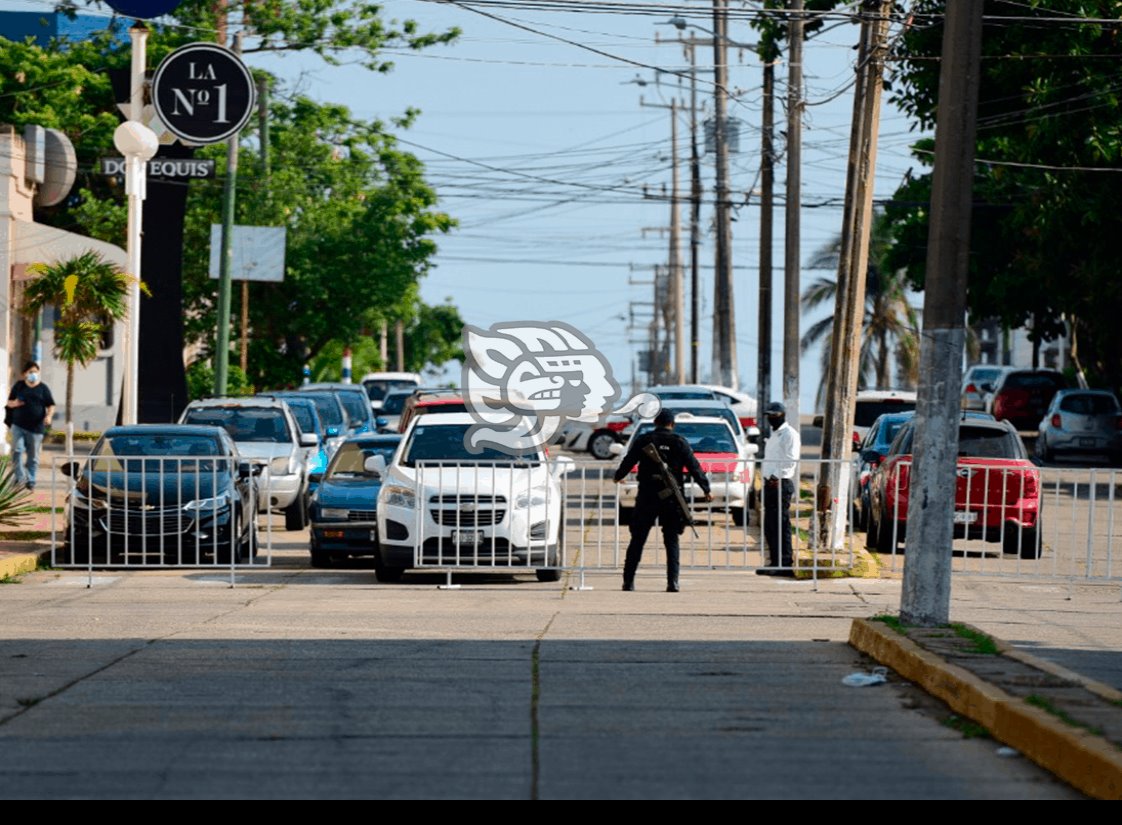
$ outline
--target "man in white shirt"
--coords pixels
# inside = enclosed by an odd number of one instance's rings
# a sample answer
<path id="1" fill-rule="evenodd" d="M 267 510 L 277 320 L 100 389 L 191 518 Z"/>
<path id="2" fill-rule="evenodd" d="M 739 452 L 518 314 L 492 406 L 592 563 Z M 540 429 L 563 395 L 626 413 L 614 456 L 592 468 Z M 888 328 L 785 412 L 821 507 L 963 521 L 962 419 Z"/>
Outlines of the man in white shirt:
<path id="1" fill-rule="evenodd" d="M 757 575 L 794 577 L 790 505 L 796 489 L 801 443 L 798 431 L 786 422 L 786 411 L 782 404 L 772 403 L 764 410 L 772 432 L 766 443 L 761 471 L 764 479 L 764 530 L 769 556 L 769 567 L 757 569 Z"/>

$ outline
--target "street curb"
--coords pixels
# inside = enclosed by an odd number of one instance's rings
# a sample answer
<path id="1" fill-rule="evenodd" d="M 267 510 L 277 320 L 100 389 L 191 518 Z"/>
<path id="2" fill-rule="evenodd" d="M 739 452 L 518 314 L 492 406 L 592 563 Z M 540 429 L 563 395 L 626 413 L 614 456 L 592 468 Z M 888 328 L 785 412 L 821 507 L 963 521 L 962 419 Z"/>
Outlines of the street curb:
<path id="1" fill-rule="evenodd" d="M 1089 796 L 1100 799 L 1122 800 L 1122 753 L 1104 738 L 1070 726 L 1042 710 L 1032 706 L 924 649 L 884 624 L 865 619 L 855 619 L 851 627 L 849 642 L 852 647 L 870 656 L 947 704 L 957 713 L 982 725 L 998 740 L 1014 748 L 1034 762 Z M 1073 680 L 1082 683 L 1088 680 L 1078 677 Z"/>
<path id="2" fill-rule="evenodd" d="M 0 550 L 6 551 L 0 555 L 0 579 L 10 578 L 32 572 L 38 569 L 42 561 L 49 562 L 51 551 L 49 547 L 43 549 L 41 545 L 21 542 L 0 542 Z"/>

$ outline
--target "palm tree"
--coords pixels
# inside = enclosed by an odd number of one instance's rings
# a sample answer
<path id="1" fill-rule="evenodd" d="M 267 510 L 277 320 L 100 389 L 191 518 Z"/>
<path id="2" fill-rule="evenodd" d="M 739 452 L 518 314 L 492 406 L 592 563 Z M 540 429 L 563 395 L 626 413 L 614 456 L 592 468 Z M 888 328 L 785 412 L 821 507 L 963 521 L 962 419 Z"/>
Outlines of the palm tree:
<path id="1" fill-rule="evenodd" d="M 23 313 L 33 317 L 49 306 L 57 308 L 59 314 L 54 329 L 54 352 L 56 357 L 67 364 L 66 407 L 66 423 L 72 423 L 74 365 L 87 366 L 96 356 L 105 327 L 125 317 L 127 310 L 127 294 L 132 278 L 92 251 L 51 265 L 34 263 L 27 271 L 36 277 L 28 282 L 24 290 Z"/>
<path id="2" fill-rule="evenodd" d="M 917 309 L 908 302 L 908 286 L 902 274 L 885 271 L 879 264 L 890 241 L 887 225 L 881 213 L 874 219 L 866 278 L 865 310 L 858 367 L 859 385 L 863 388 L 871 386 L 886 388 L 892 385 L 892 365 L 897 367 L 901 383 L 906 387 L 914 387 L 918 381 L 920 327 Z M 822 342 L 822 378 L 818 391 L 818 403 L 822 403 L 831 366 L 831 334 L 835 320 L 832 314 L 811 326 L 801 339 L 802 352 Z M 800 302 L 803 310 L 812 310 L 824 303 L 836 300 L 837 284 L 834 278 L 820 277 L 804 291 Z M 841 245 L 840 235 L 816 253 L 808 265 L 809 269 L 837 269 Z"/>

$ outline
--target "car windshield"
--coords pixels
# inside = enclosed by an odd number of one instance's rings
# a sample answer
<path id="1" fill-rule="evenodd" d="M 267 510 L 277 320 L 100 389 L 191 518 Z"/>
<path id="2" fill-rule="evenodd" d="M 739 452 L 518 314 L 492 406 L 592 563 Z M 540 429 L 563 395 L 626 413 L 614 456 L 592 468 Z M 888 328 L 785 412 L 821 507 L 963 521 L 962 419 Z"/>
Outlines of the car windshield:
<path id="1" fill-rule="evenodd" d="M 371 410 L 369 404 L 359 393 L 351 391 L 340 391 L 336 394 L 342 403 L 351 422 L 352 426 L 362 426 L 369 422 L 371 415 Z"/>
<path id="2" fill-rule="evenodd" d="M 1065 382 L 1061 376 L 1048 373 L 1012 373 L 1005 379 L 1004 388 L 1030 389 L 1041 389 L 1050 390 L 1063 387 Z"/>
<path id="3" fill-rule="evenodd" d="M 959 444 L 958 453 L 960 457 L 1014 459 L 1023 458 L 1019 439 L 1014 433 L 992 428 L 961 426 L 959 433 Z"/>
<path id="4" fill-rule="evenodd" d="M 1064 396 L 1060 403 L 1060 411 L 1081 415 L 1114 415 L 1119 413 L 1119 403 L 1113 396 L 1098 394 L 1078 394 Z"/>
<path id="5" fill-rule="evenodd" d="M 666 400 L 714 400 L 715 396 L 711 391 L 699 390 L 660 390 L 655 393 L 658 398 Z"/>
<path id="6" fill-rule="evenodd" d="M 739 421 L 732 409 L 727 407 L 721 408 L 691 408 L 687 406 L 678 406 L 676 405 L 670 408 L 677 416 L 683 413 L 688 413 L 695 416 L 716 417 L 725 419 L 736 433 L 740 428 Z"/>
<path id="7" fill-rule="evenodd" d="M 341 403 L 333 393 L 327 392 L 305 392 L 300 394 L 312 401 L 315 405 L 320 418 L 325 427 L 343 427 L 345 423 L 344 412 Z"/>
<path id="8" fill-rule="evenodd" d="M 694 451 L 704 453 L 736 453 L 737 449 L 733 436 L 726 425 L 710 423 L 694 423 L 683 421 L 675 424 L 674 432 L 687 440 Z M 639 426 L 636 436 L 652 431 L 655 427 L 651 421 Z"/>
<path id="9" fill-rule="evenodd" d="M 465 437 L 472 424 L 419 424 L 414 428 L 402 463 L 406 466 L 413 467 L 418 462 L 495 463 L 508 463 L 512 461 L 512 457 L 496 449 L 484 447 L 479 453 L 470 453 L 465 446 Z M 516 461 L 521 464 L 528 463 L 535 466 L 539 461 L 539 456 L 534 454 Z"/>
<path id="10" fill-rule="evenodd" d="M 224 462 L 191 460 L 187 457 L 215 457 L 223 455 L 220 444 L 215 438 L 201 435 L 177 434 L 125 434 L 108 436 L 99 443 L 92 454 L 91 471 L 100 472 L 124 470 L 131 473 L 172 472 L 179 470 L 191 470 L 210 471 L 223 468 Z M 152 459 L 142 461 L 136 458 Z"/>
<path id="11" fill-rule="evenodd" d="M 308 405 L 290 402 L 289 407 L 302 433 L 316 434 L 317 429 L 312 405 Z"/>
<path id="12" fill-rule="evenodd" d="M 397 448 L 397 443 L 377 444 L 346 442 L 339 448 L 328 469 L 326 475 L 327 479 L 370 477 L 364 466 L 367 459 L 376 455 L 382 455 L 388 464 Z"/>
<path id="13" fill-rule="evenodd" d="M 293 441 L 286 421 L 282 412 L 275 408 L 229 407 L 201 407 L 188 410 L 182 422 L 186 424 L 207 425 L 223 427 L 235 442 L 248 443 L 283 443 Z"/>
<path id="14" fill-rule="evenodd" d="M 386 396 L 381 412 L 390 415 L 400 415 L 403 411 L 406 400 L 412 395 L 409 392 L 399 393 L 394 392 Z"/>
<path id="15" fill-rule="evenodd" d="M 880 400 L 859 401 L 856 405 L 854 425 L 863 428 L 871 427 L 878 417 L 887 413 L 897 413 L 914 411 L 916 406 L 915 401 L 909 401 L 901 399 L 886 399 Z"/>
<path id="16" fill-rule="evenodd" d="M 374 401 L 383 401 L 391 391 L 397 389 L 411 389 L 416 387 L 416 384 L 412 381 L 400 379 L 370 379 L 362 383 L 366 390 L 369 400 Z"/>

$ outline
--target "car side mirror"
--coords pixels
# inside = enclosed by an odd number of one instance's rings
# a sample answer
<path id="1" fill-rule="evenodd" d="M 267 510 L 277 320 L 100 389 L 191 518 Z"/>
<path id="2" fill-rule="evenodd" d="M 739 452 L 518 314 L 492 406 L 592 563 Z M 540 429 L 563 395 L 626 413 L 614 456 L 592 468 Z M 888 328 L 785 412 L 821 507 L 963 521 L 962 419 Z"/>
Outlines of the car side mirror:
<path id="1" fill-rule="evenodd" d="M 375 420 L 375 425 L 379 430 L 387 428 L 389 422 L 387 418 L 383 417 L 377 417 Z"/>
<path id="2" fill-rule="evenodd" d="M 626 451 L 624 445 L 617 443 L 612 443 L 609 447 L 609 453 L 614 456 L 623 456 Z"/>
<path id="3" fill-rule="evenodd" d="M 247 479 L 256 474 L 254 471 L 254 467 L 252 463 L 247 461 L 240 461 L 237 466 L 237 470 L 239 479 Z"/>
<path id="4" fill-rule="evenodd" d="M 865 450 L 861 452 L 861 457 L 862 461 L 872 464 L 875 463 L 879 463 L 884 457 L 878 450 Z"/>
<path id="5" fill-rule="evenodd" d="M 813 427 L 820 429 L 824 427 L 824 415 L 815 415 L 813 419 Z"/>
<path id="6" fill-rule="evenodd" d="M 312 433 L 301 433 L 299 441 L 301 447 L 315 447 L 319 445 L 319 435 Z"/>
<path id="7" fill-rule="evenodd" d="M 364 470 L 370 474 L 380 478 L 385 474 L 387 467 L 385 457 L 379 454 L 368 457 L 364 462 Z"/>
<path id="8" fill-rule="evenodd" d="M 75 461 L 71 461 L 65 463 L 60 466 L 60 471 L 69 478 L 77 478 L 80 473 L 80 464 Z"/>
<path id="9" fill-rule="evenodd" d="M 555 460 L 553 468 L 553 473 L 555 477 L 559 477 L 570 474 L 577 469 L 576 463 L 571 457 L 565 456 L 560 456 Z"/>
<path id="10" fill-rule="evenodd" d="M 318 484 L 322 482 L 324 474 L 321 472 L 314 472 L 309 474 L 308 478 L 310 484 Z"/>

